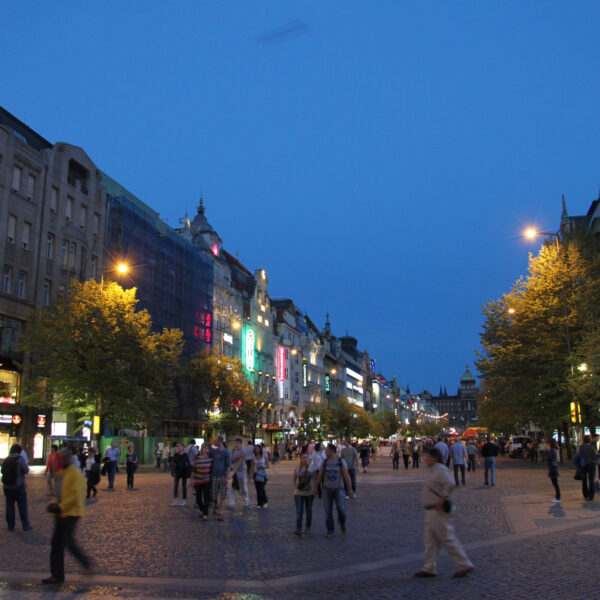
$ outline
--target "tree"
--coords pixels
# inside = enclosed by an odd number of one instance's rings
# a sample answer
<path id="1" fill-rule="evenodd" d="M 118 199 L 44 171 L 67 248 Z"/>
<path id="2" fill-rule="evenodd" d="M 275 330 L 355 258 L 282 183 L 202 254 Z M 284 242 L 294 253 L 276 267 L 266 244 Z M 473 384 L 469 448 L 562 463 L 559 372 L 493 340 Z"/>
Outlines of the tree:
<path id="1" fill-rule="evenodd" d="M 373 416 L 373 420 L 375 427 L 374 433 L 379 437 L 389 438 L 397 433 L 399 429 L 399 424 L 398 419 L 393 410 L 386 410 L 377 413 Z"/>
<path id="2" fill-rule="evenodd" d="M 327 410 L 323 405 L 312 403 L 306 405 L 303 411 L 302 416 L 304 431 L 307 439 L 321 441 L 323 440 L 323 428 L 327 420 Z"/>
<path id="3" fill-rule="evenodd" d="M 344 396 L 333 399 L 332 407 L 325 415 L 327 428 L 330 433 L 342 437 L 348 437 L 352 435 L 355 427 L 354 416 L 357 407 L 351 404 Z"/>
<path id="4" fill-rule="evenodd" d="M 488 302 L 483 309 L 485 317 L 477 366 L 483 376 L 485 389 L 480 411 L 483 423 L 494 429 L 509 431 L 534 423 L 547 432 L 564 427 L 568 418 L 570 402 L 572 398 L 568 383 L 571 376 L 574 355 L 569 352 L 578 347 L 584 338 L 586 332 L 597 320 L 596 300 L 599 289 L 597 262 L 593 253 L 584 254 L 577 240 L 566 240 L 560 246 L 547 243 L 536 257 L 530 256 L 529 273 L 526 279 L 519 279 L 501 299 Z"/>
<path id="5" fill-rule="evenodd" d="M 69 291 L 64 297 L 58 297 L 52 308 L 44 308 L 33 313 L 20 340 L 20 348 L 31 357 L 29 364 L 29 382 L 23 402 L 39 406 L 48 404 L 48 393 L 56 394 L 60 409 L 81 419 L 96 414 L 116 427 L 140 428 L 153 427 L 163 417 L 170 414 L 174 401 L 172 380 L 179 370 L 179 358 L 183 347 L 182 332 L 176 329 L 166 329 L 159 333 L 153 332 L 151 319 L 147 310 L 136 311 L 136 289 L 123 290 L 117 283 L 98 284 L 94 279 L 83 283 L 72 281 Z"/>

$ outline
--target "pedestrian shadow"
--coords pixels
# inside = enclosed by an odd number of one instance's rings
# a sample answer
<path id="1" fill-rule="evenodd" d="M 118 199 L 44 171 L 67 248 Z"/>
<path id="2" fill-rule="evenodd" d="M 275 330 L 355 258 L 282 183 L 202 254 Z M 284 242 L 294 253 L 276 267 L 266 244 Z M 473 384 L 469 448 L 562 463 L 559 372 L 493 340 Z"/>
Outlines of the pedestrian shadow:
<path id="1" fill-rule="evenodd" d="M 18 532 L 19 540 L 22 543 L 27 546 L 46 546 L 48 543 L 48 538 L 42 534 L 33 530 L 28 531 L 30 532 Z"/>
<path id="2" fill-rule="evenodd" d="M 561 518 L 566 517 L 566 514 L 562 506 L 563 505 L 555 504 L 549 508 L 548 514 L 556 518 Z"/>
<path id="3" fill-rule="evenodd" d="M 139 488 L 126 488 L 126 491 L 129 492 L 135 492 L 139 491 Z"/>
<path id="4" fill-rule="evenodd" d="M 591 502 L 586 500 L 582 504 L 582 508 L 585 510 L 589 511 L 596 512 L 600 511 L 600 505 L 596 504 L 595 502 Z"/>

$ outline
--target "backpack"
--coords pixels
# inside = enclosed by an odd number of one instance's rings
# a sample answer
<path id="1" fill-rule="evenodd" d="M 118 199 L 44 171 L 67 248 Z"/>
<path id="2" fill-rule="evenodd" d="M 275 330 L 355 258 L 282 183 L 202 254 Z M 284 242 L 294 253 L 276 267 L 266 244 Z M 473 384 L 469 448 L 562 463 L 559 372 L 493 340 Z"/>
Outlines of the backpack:
<path id="1" fill-rule="evenodd" d="M 2 481 L 4 485 L 13 486 L 17 484 L 19 474 L 18 463 L 18 456 L 9 456 L 3 461 L 2 466 Z"/>

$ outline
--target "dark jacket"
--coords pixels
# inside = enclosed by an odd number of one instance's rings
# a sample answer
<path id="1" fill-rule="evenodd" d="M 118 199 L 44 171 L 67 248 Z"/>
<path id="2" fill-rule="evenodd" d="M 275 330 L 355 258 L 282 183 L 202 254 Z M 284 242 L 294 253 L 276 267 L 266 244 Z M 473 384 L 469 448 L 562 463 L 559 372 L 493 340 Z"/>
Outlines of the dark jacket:
<path id="1" fill-rule="evenodd" d="M 19 454 L 12 454 L 5 458 L 2 467 L 2 472 L 4 475 L 4 468 L 6 464 L 8 468 L 8 461 L 16 461 L 17 469 L 17 479 L 14 485 L 3 484 L 4 489 L 11 490 L 17 489 L 25 486 L 25 476 L 29 471 L 28 466 L 23 457 Z"/>
<path id="2" fill-rule="evenodd" d="M 486 458 L 489 457 L 497 457 L 498 455 L 498 449 L 496 445 L 491 442 L 486 442 L 483 446 L 481 452 L 482 457 Z"/>
<path id="3" fill-rule="evenodd" d="M 190 466 L 189 459 L 187 453 L 183 452 L 184 453 L 176 453 L 172 459 L 172 474 L 177 475 L 181 477 L 188 477 L 190 473 Z"/>
<path id="4" fill-rule="evenodd" d="M 585 467 L 589 467 L 595 465 L 595 459 L 597 455 L 595 446 L 590 443 L 585 443 L 580 446 L 578 453 L 583 459 L 585 462 Z"/>

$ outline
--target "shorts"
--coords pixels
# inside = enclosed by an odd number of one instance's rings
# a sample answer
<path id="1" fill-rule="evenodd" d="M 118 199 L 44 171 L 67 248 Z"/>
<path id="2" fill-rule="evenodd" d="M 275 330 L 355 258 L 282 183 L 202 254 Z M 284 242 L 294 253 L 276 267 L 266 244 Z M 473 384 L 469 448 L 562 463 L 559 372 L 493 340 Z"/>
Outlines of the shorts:
<path id="1" fill-rule="evenodd" d="M 227 489 L 225 479 L 224 477 L 213 477 L 211 483 L 211 496 L 213 500 L 225 500 L 227 493 Z"/>

